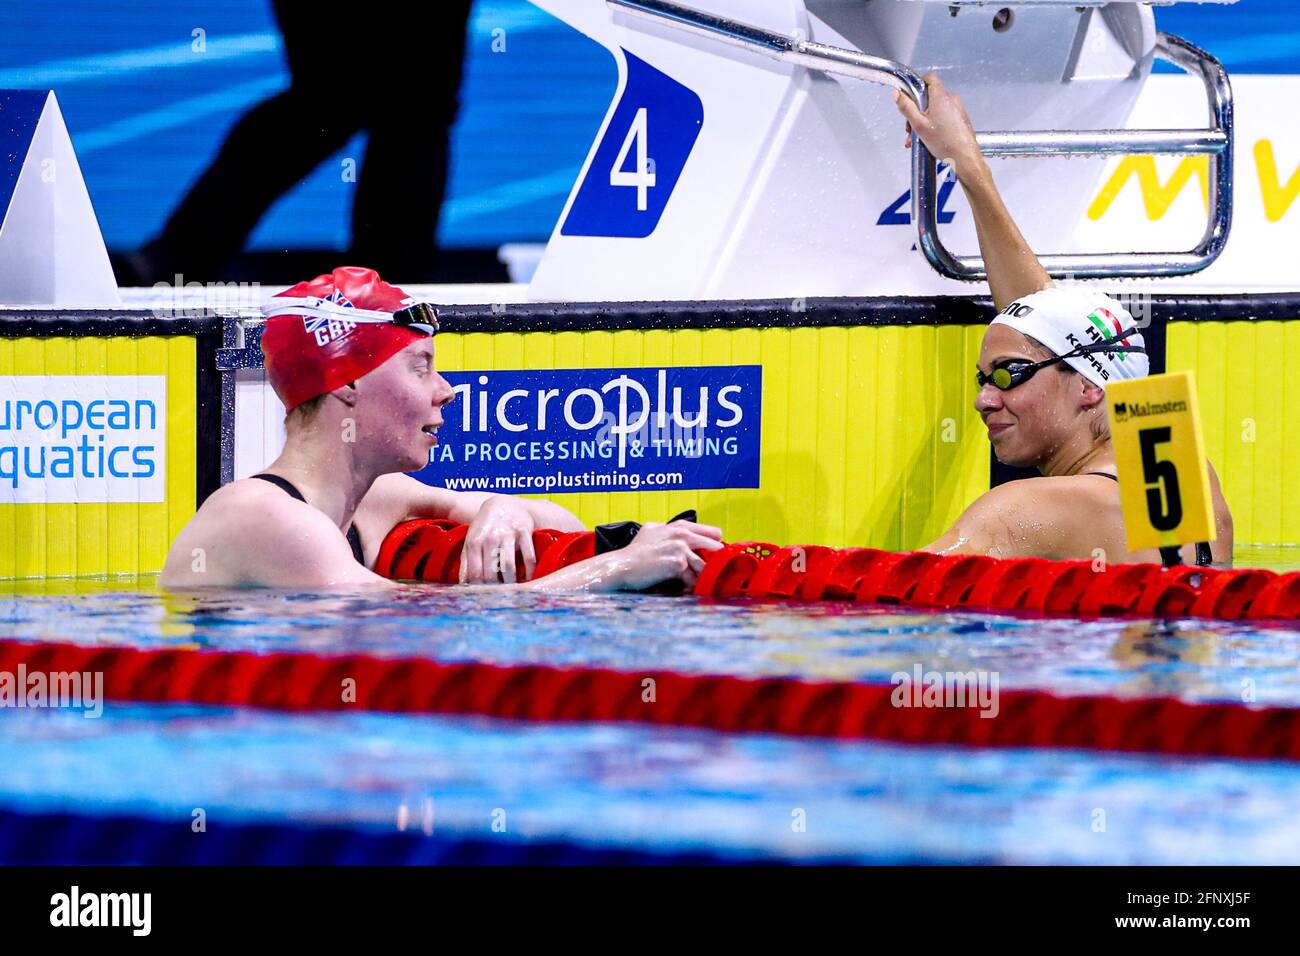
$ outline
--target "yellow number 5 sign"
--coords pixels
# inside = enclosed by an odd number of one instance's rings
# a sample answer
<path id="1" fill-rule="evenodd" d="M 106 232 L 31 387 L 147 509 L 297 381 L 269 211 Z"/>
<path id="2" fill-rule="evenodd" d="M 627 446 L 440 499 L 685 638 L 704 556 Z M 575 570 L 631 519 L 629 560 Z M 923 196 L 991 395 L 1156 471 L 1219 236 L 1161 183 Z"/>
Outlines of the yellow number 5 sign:
<path id="1" fill-rule="evenodd" d="M 1185 371 L 1108 384 L 1106 396 L 1112 439 L 1116 455 L 1127 545 L 1131 551 L 1216 540 L 1207 466 L 1192 372 Z"/>

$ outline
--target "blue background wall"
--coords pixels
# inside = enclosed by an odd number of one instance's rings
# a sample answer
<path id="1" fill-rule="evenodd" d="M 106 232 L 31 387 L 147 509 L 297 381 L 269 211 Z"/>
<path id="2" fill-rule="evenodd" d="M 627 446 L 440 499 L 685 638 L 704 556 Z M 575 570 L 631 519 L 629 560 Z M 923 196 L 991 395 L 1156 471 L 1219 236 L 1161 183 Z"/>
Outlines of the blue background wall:
<path id="1" fill-rule="evenodd" d="M 263 0 L 143 0 L 108 5 L 92 0 L 18 0 L 0 5 L 0 88 L 53 87 L 59 96 L 109 247 L 130 250 L 155 234 L 176 202 L 209 161 L 228 129 L 249 106 L 288 85 L 288 78 L 269 4 Z M 445 247 L 488 247 L 510 241 L 543 241 L 549 234 L 615 87 L 615 67 L 606 51 L 523 0 L 478 0 L 471 20 L 460 116 L 454 131 L 451 180 L 439 239 Z M 1300 73 L 1300 4 L 1292 0 L 1243 0 L 1235 7 L 1184 5 L 1156 10 L 1159 26 L 1209 48 L 1235 72 Z M 361 156 L 361 142 L 351 143 L 275 206 L 253 235 L 252 248 L 344 248 L 352 184 L 342 182 L 341 159 Z M 193 30 L 205 30 L 206 54 L 191 49 Z M 505 52 L 492 51 L 496 30 L 504 30 Z M 339 54 L 346 57 L 346 26 L 342 20 Z"/>

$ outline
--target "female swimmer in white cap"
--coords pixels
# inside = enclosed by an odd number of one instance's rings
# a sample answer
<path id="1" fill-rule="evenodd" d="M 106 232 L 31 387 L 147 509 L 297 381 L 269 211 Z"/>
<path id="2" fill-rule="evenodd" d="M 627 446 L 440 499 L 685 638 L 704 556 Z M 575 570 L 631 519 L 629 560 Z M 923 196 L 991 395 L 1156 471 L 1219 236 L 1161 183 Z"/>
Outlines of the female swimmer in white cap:
<path id="1" fill-rule="evenodd" d="M 1037 468 L 1044 477 L 1010 482 L 990 490 L 968 507 L 949 531 L 922 550 L 951 554 L 1105 560 L 1112 563 L 1162 560 L 1156 550 L 1128 552 L 1104 398 L 1106 382 L 1146 376 L 1149 366 L 1142 338 L 1131 315 L 1117 301 L 1095 292 L 1055 287 L 1019 231 L 1001 199 L 962 102 L 933 74 L 926 76 L 930 106 L 923 114 L 908 97 L 895 93 L 896 104 L 908 123 L 908 147 L 915 131 L 933 154 L 951 164 L 970 204 L 998 315 L 984 335 L 976 374 L 980 386 L 975 405 L 987 428 L 994 454 L 1004 464 Z M 1231 565 L 1233 521 L 1213 467 L 1209 468 L 1217 538 L 1212 544 L 1186 545 L 1179 556 L 1184 564 Z"/>

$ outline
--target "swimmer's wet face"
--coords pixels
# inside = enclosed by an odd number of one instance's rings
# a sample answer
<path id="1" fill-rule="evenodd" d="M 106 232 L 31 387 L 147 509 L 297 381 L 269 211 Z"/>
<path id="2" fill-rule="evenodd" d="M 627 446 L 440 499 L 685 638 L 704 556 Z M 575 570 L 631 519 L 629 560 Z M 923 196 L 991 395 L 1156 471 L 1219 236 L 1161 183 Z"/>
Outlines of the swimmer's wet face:
<path id="1" fill-rule="evenodd" d="M 1104 392 L 1063 363 L 1049 365 L 1004 392 L 988 380 L 978 391 L 975 406 L 986 426 L 994 453 L 1002 463 L 1020 467 L 1032 467 L 1044 462 L 1100 410 Z M 985 376 L 992 374 L 996 366 L 1006 362 L 1033 364 L 1052 358 L 1052 354 L 1035 340 L 1005 325 L 993 323 L 985 333 L 978 365 L 979 372 Z"/>
<path id="2" fill-rule="evenodd" d="M 455 397 L 451 386 L 436 370 L 434 364 L 434 339 L 428 338 L 415 341 L 354 383 L 355 404 L 351 411 L 359 441 L 365 441 L 368 450 L 391 466 L 390 471 L 415 471 L 428 464 L 431 450 L 437 443 L 436 432 L 443 422 L 441 409 Z"/>

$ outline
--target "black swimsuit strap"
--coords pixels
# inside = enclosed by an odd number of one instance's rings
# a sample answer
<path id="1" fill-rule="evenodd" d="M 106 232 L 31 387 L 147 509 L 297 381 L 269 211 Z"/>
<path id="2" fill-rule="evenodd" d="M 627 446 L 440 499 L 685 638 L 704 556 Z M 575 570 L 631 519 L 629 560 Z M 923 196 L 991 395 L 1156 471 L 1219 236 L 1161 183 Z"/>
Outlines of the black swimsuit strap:
<path id="1" fill-rule="evenodd" d="M 305 503 L 305 498 L 297 488 L 285 478 L 272 474 L 264 473 L 261 473 L 250 476 L 253 478 L 260 479 L 271 483 L 275 485 L 297 500 Z"/>
<path id="2" fill-rule="evenodd" d="M 364 566 L 365 562 L 364 549 L 355 522 L 349 528 L 346 537 L 352 551 L 354 557 L 358 563 Z"/>
<path id="3" fill-rule="evenodd" d="M 297 488 L 292 483 L 280 476 L 266 473 L 259 473 L 249 477 L 267 481 L 275 485 L 297 500 L 305 503 L 305 498 Z M 364 549 L 356 526 L 354 522 L 349 528 L 346 537 L 354 557 L 361 564 L 365 566 Z"/>
<path id="4" fill-rule="evenodd" d="M 1213 558 L 1211 547 L 1208 542 L 1198 542 L 1195 546 L 1195 556 L 1196 566 L 1204 567 L 1212 564 Z M 1177 566 L 1180 560 L 1177 547 L 1168 549 L 1161 549 L 1163 563 L 1167 566 Z M 1107 473 L 1091 472 L 1083 474 L 1108 478 L 1118 483 L 1118 477 Z"/>

